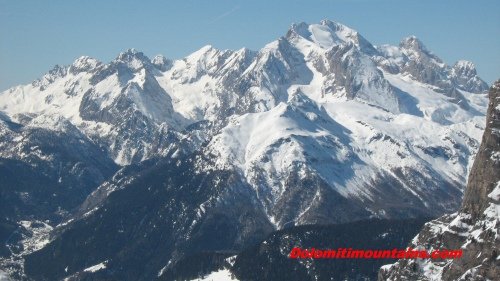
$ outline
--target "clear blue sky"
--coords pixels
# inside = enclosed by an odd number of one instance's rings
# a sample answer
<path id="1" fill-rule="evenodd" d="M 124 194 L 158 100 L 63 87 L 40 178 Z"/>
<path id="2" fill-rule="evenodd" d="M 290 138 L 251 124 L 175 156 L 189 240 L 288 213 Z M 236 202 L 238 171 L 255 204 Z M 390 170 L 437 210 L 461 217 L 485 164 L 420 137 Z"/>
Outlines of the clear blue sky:
<path id="1" fill-rule="evenodd" d="M 480 75 L 489 83 L 500 77 L 500 0 L 465 1 L 461 0 L 340 0 L 336 1 L 316 0 L 290 0 L 286 1 L 258 0 L 249 1 L 227 0 L 196 1 L 192 0 L 153 1 L 53 0 L 49 1 L 33 0 L 0 0 L 0 91 L 15 85 L 28 83 L 37 78 L 57 64 L 69 64 L 81 55 L 88 55 L 105 62 L 110 61 L 125 49 L 136 48 L 151 57 L 160 53 L 171 59 L 181 58 L 207 44 L 222 49 L 237 49 L 244 47 L 257 50 L 286 33 L 291 23 L 303 21 L 310 23 L 316 23 L 323 19 L 338 21 L 355 29 L 374 44 L 396 44 L 407 35 L 416 35 L 435 53 L 451 65 L 460 58 L 474 61 Z"/>

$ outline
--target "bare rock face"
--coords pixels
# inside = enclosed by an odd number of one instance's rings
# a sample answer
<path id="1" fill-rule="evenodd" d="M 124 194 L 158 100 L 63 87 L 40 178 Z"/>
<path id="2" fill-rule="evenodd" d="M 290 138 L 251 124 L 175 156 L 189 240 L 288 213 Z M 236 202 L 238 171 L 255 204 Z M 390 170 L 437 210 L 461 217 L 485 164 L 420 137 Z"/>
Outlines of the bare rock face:
<path id="1" fill-rule="evenodd" d="M 483 91 L 487 90 L 488 86 L 485 82 L 478 78 L 476 69 L 473 63 L 468 61 L 460 60 L 453 66 L 452 73 L 453 80 L 457 84 L 459 88 L 464 89 L 468 89 L 472 91 Z"/>
<path id="2" fill-rule="evenodd" d="M 463 255 L 460 259 L 450 260 L 401 260 L 391 265 L 383 266 L 379 273 L 379 280 L 497 280 L 500 275 L 500 238 L 499 234 L 500 222 L 500 86 L 500 79 L 491 88 L 489 94 L 489 106 L 487 116 L 487 122 L 481 145 L 470 173 L 462 207 L 458 213 L 447 215 L 426 224 L 422 230 L 413 240 L 409 247 L 414 248 L 426 249 L 430 252 L 434 249 L 463 249 Z"/>
<path id="3" fill-rule="evenodd" d="M 490 100 L 487 115 L 487 123 L 481 146 L 479 150 L 468 180 L 468 187 L 464 194 L 463 211 L 470 214 L 472 220 L 480 219 L 481 215 L 489 205 L 491 200 L 488 196 L 496 187 L 500 178 L 500 87 L 500 83 L 497 82 L 492 88 L 490 92 Z"/>

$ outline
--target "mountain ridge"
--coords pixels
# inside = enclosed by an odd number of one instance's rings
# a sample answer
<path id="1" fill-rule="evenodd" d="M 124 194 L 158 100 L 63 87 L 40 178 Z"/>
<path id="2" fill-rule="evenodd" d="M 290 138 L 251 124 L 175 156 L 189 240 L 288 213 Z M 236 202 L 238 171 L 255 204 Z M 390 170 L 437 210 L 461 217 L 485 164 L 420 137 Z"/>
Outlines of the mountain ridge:
<path id="1" fill-rule="evenodd" d="M 137 236 L 138 242 L 126 249 L 133 255 L 143 242 L 139 234 L 155 233 L 126 224 L 123 229 L 115 229 L 105 210 L 114 210 L 122 216 L 138 201 L 156 200 L 148 191 L 175 197 L 193 210 L 187 210 L 176 203 L 137 209 L 138 224 L 155 225 L 176 234 L 215 237 L 223 227 L 232 234 L 219 244 L 215 250 L 239 250 L 249 241 L 256 241 L 272 231 L 294 225 L 340 223 L 372 218 L 405 218 L 437 216 L 457 209 L 471 163 L 479 144 L 487 102 L 484 90 L 488 85 L 478 77 L 472 64 L 461 62 L 454 67 L 448 66 L 424 47 L 418 39 L 410 37 L 400 46 L 373 46 L 356 31 L 338 23 L 323 21 L 319 24 L 296 24 L 283 36 L 258 50 L 218 50 L 208 45 L 181 60 L 170 60 L 160 55 L 152 59 L 134 49 L 127 50 L 107 64 L 85 56 L 79 58 L 70 66 L 58 66 L 32 84 L 15 87 L 0 94 L 0 146 L 4 149 L 0 157 L 17 160 L 16 147 L 27 147 L 27 157 L 19 159 L 29 166 L 44 164 L 54 168 L 49 173 L 58 174 L 57 165 L 52 165 L 49 151 L 35 149 L 35 145 L 21 135 L 30 128 L 42 128 L 54 132 L 70 132 L 72 137 L 84 141 L 74 145 L 74 150 L 84 149 L 86 141 L 103 152 L 94 156 L 96 162 L 119 170 L 112 177 L 107 174 L 81 191 L 87 198 L 78 197 L 51 225 L 55 227 L 49 244 L 34 253 L 24 252 L 21 256 L 29 256 L 30 273 L 48 279 L 65 276 L 64 269 L 44 261 L 42 256 L 60 253 L 58 246 L 90 254 L 92 247 L 105 247 L 98 237 L 82 238 L 75 229 L 85 233 L 97 225 Z M 201 242 L 194 246 L 179 238 L 172 243 L 183 246 L 176 250 L 169 247 L 161 258 L 164 263 L 157 271 L 179 258 L 189 249 L 205 250 Z M 125 241 L 105 250 L 110 267 L 131 261 L 116 256 Z M 182 197 L 187 194 L 176 173 L 189 174 L 193 198 Z M 170 207 L 181 220 L 172 230 L 172 221 L 162 222 L 155 216 L 166 216 Z M 69 275 L 91 266 L 84 260 L 73 260 Z M 66 239 L 77 239 L 87 246 L 73 249 Z M 50 268 L 50 272 L 34 272 L 33 267 Z M 52 143 L 53 138 L 48 135 L 42 142 Z M 53 259 L 66 260 L 63 254 Z M 154 236 L 162 241 L 166 241 L 164 236 Z M 11 196 L 20 197 L 16 190 Z M 149 186 L 138 186 L 145 181 Z"/>

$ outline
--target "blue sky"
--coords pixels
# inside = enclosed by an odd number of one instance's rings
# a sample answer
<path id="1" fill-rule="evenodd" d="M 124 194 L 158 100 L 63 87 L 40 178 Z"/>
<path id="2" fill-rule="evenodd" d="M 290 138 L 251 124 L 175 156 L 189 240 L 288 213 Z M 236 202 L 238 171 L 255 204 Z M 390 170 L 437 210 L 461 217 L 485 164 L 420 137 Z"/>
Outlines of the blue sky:
<path id="1" fill-rule="evenodd" d="M 415 35 L 423 41 L 427 47 L 449 64 L 453 64 L 457 59 L 466 59 L 475 62 L 480 76 L 489 83 L 500 77 L 500 0 L 465 1 L 461 0 L 340 0 L 336 1 L 316 0 L 290 0 L 286 1 L 256 0 L 250 1 L 222 0 L 144 1 L 62 0 L 43 1 L 37 0 L 0 0 L 0 91 L 15 85 L 28 83 L 37 78 L 57 64 L 69 64 L 81 55 L 88 55 L 105 62 L 110 61 L 125 49 L 136 48 L 151 57 L 160 53 L 171 59 L 181 58 L 207 44 L 222 49 L 237 49 L 244 47 L 257 50 L 286 33 L 291 23 L 304 21 L 310 23 L 316 23 L 323 19 L 338 21 L 355 29 L 374 44 L 398 44 L 403 37 Z"/>

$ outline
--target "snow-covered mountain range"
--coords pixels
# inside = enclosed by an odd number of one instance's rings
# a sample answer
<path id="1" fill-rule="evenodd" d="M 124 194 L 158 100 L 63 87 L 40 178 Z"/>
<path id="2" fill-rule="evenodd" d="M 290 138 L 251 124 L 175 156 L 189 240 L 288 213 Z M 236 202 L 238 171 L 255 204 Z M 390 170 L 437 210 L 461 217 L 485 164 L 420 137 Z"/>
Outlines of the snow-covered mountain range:
<path id="1" fill-rule="evenodd" d="M 200 204 L 175 209 L 185 215 L 186 221 L 175 227 L 175 234 L 196 235 L 197 225 L 212 224 L 207 218 L 229 206 L 236 207 L 245 201 L 244 208 L 226 213 L 236 224 L 229 223 L 228 228 L 235 227 L 235 236 L 228 239 L 221 249 L 244 246 L 247 242 L 288 225 L 345 222 L 366 218 L 397 218 L 440 215 L 458 209 L 473 157 L 479 148 L 479 140 L 484 129 L 488 85 L 478 77 L 473 64 L 463 60 L 450 67 L 429 50 L 414 36 L 406 38 L 397 46 L 374 46 L 356 31 L 344 25 L 326 20 L 318 24 L 294 23 L 285 35 L 256 51 L 246 50 L 220 50 L 207 46 L 181 60 L 171 60 L 159 55 L 151 59 L 132 48 L 107 64 L 88 57 L 81 57 L 69 66 L 58 66 L 32 84 L 15 87 L 0 94 L 0 158 L 32 167 L 48 167 L 42 176 L 50 183 L 59 181 L 61 188 L 54 192 L 56 198 L 71 186 L 78 196 L 69 204 L 55 203 L 59 208 L 46 210 L 49 214 L 58 213 L 57 218 L 38 213 L 29 214 L 29 202 L 43 195 L 15 189 L 9 196 L 26 203 L 24 212 L 9 215 L 12 221 L 28 219 L 52 219 L 54 226 L 61 220 L 66 220 L 54 239 L 64 239 L 64 230 L 87 220 L 86 225 L 92 225 L 92 216 L 111 206 L 109 196 L 131 189 L 147 168 L 157 174 L 173 167 L 194 177 L 202 175 L 211 179 L 208 183 L 200 182 Z M 80 177 L 92 177 L 93 182 L 80 188 L 64 183 L 65 177 L 77 182 Z M 71 143 L 71 149 L 59 151 L 54 143 Z M 67 275 L 83 270 L 77 261 Z M 245 220 L 243 210 L 255 217 L 250 224 Z M 138 198 L 122 198 L 119 204 L 125 205 Z M 164 207 L 147 212 L 165 213 Z M 180 182 L 171 188 L 181 190 L 183 186 Z M 164 259 L 172 261 L 175 252 Z M 117 166 L 122 168 L 111 178 Z M 159 183 L 148 188 L 161 188 Z M 2 186 L 8 194 L 10 186 Z"/>

